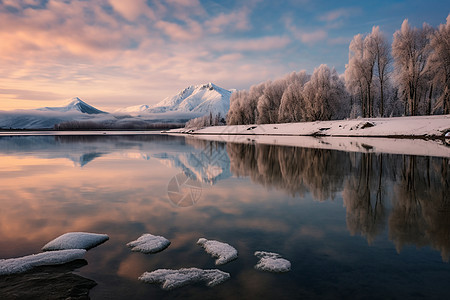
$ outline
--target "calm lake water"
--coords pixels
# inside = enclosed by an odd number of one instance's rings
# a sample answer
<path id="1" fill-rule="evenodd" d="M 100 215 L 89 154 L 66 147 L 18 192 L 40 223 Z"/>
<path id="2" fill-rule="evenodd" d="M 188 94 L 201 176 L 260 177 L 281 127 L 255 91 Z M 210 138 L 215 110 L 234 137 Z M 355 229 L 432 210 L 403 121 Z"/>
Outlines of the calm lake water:
<path id="1" fill-rule="evenodd" d="M 369 153 L 361 153 L 279 146 L 213 142 L 182 136 L 155 135 L 46 136 L 0 136 L 0 258 L 13 258 L 40 252 L 43 245 L 63 233 L 75 231 L 107 233 L 111 240 L 88 251 L 84 261 L 14 277 L 14 285 L 9 283 L 9 277 L 0 277 L 0 299 L 13 298 L 19 291 L 32 298 L 50 285 L 54 293 L 85 288 L 92 299 L 160 299 L 165 298 L 222 299 L 424 299 L 444 299 L 450 296 L 450 166 L 448 158 Z M 162 268 L 178 269 L 183 267 L 216 268 L 230 273 L 231 279 L 217 286 L 208 287 L 200 283 L 165 292 L 160 286 L 137 281 L 142 273 Z M 238 260 L 216 267 L 213 260 L 196 242 L 200 237 L 227 242 L 239 250 Z M 254 269 L 258 259 L 252 254 L 259 250 L 276 252 L 292 262 L 292 271 L 283 274 L 262 272 Z M 172 244 L 165 250 L 156 254 L 133 253 L 125 245 L 144 233 L 150 233 L 168 238 Z M 178 194 L 174 179 L 190 178 L 191 187 L 183 187 Z"/>

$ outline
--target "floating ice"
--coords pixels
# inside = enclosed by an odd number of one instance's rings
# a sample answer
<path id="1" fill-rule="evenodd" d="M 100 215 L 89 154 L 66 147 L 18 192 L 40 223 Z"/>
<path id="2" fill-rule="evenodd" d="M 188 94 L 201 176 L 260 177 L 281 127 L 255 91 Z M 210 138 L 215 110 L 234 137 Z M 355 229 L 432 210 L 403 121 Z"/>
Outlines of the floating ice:
<path id="1" fill-rule="evenodd" d="M 56 238 L 45 245 L 42 249 L 44 251 L 62 250 L 69 249 L 84 249 L 88 250 L 108 240 L 109 239 L 108 235 L 104 234 L 89 233 L 83 232 L 69 232 L 71 233 L 66 233 Z"/>
<path id="2" fill-rule="evenodd" d="M 212 269 L 206 270 L 195 268 L 183 268 L 178 270 L 166 269 L 159 269 L 152 272 L 146 272 L 142 274 L 138 279 L 147 283 L 159 283 L 163 289 L 168 290 L 180 287 L 191 283 L 205 281 L 207 286 L 214 286 L 223 282 L 229 278 L 230 274 L 216 269 Z"/>
<path id="3" fill-rule="evenodd" d="M 215 262 L 216 265 L 221 265 L 233 260 L 237 258 L 238 254 L 237 250 L 233 247 L 226 243 L 221 242 L 213 240 L 208 240 L 204 238 L 200 238 L 197 242 L 197 244 L 202 246 L 213 258 L 218 258 Z"/>
<path id="4" fill-rule="evenodd" d="M 290 271 L 291 265 L 291 263 L 287 260 L 283 258 L 282 259 L 280 254 L 269 252 L 261 251 L 257 251 L 253 254 L 260 259 L 255 267 L 255 269 L 263 271 L 276 272 L 286 272 Z"/>
<path id="5" fill-rule="evenodd" d="M 8 275 L 25 272 L 35 267 L 41 266 L 56 265 L 64 264 L 78 259 L 82 259 L 87 250 L 81 249 L 71 249 L 69 250 L 63 250 L 48 252 L 41 253 L 22 257 L 19 258 L 3 259 L 0 260 L 0 275 Z"/>
<path id="6" fill-rule="evenodd" d="M 157 236 L 150 234 L 142 234 L 137 240 L 127 243 L 127 246 L 133 248 L 130 250 L 135 251 L 137 251 L 148 254 L 149 253 L 155 253 L 163 250 L 169 246 L 170 245 L 170 241 L 165 238 L 161 236 Z"/>

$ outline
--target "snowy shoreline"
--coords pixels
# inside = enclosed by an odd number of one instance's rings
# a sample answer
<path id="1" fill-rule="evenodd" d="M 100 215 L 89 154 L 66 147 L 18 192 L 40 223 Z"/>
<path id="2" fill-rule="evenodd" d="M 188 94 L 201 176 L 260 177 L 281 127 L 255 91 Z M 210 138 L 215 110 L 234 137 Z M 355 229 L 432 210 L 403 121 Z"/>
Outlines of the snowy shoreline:
<path id="1" fill-rule="evenodd" d="M 271 136 L 313 136 L 336 137 L 364 137 L 403 138 L 426 139 L 444 139 L 450 135 L 450 115 L 435 115 L 433 116 L 420 116 L 406 117 L 384 118 L 362 118 L 347 120 L 339 120 L 293 123 L 271 124 L 214 126 L 197 129 L 173 129 L 165 132 L 171 134 L 175 133 L 201 135 L 248 135 L 252 136 L 256 135 Z"/>

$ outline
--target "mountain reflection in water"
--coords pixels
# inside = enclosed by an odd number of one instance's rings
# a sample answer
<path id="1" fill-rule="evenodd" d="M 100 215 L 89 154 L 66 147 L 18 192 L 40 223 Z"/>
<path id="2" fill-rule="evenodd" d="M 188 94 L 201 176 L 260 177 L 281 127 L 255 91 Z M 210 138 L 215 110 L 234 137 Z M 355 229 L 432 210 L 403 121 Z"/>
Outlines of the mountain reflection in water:
<path id="1" fill-rule="evenodd" d="M 83 231 L 109 234 L 110 241 L 87 252 L 85 259 L 89 264 L 71 269 L 43 269 L 33 273 L 0 278 L 0 284 L 13 279 L 17 288 L 9 289 L 7 284 L 1 286 L 0 299 L 4 291 L 14 293 L 19 289 L 40 291 L 40 286 L 52 286 L 47 282 L 58 282 L 63 290 L 78 286 L 78 295 L 87 295 L 95 299 L 117 299 L 182 298 L 233 299 L 243 296 L 249 299 L 335 298 L 390 299 L 430 298 L 441 299 L 448 297 L 449 259 L 450 244 L 449 159 L 441 144 L 434 157 L 391 154 L 381 154 L 374 148 L 356 147 L 350 152 L 332 150 L 335 143 L 349 145 L 350 141 L 327 139 L 326 149 L 284 146 L 244 139 L 243 143 L 214 141 L 193 136 L 139 135 L 115 135 L 102 133 L 96 136 L 0 136 L 0 258 L 13 258 L 40 252 L 45 243 L 66 232 Z M 214 261 L 195 243 L 201 236 L 226 242 L 238 250 L 240 258 L 220 268 L 231 274 L 230 280 L 213 288 L 200 285 L 187 286 L 170 292 L 163 291 L 157 286 L 144 284 L 137 279 L 142 273 L 162 268 L 171 269 L 194 267 L 205 269 L 216 268 Z M 270 274 L 253 269 L 258 259 L 252 254 L 259 250 L 276 252 L 292 262 L 291 271 L 284 274 Z M 125 245 L 144 233 L 162 235 L 171 241 L 170 247 L 158 254 L 150 256 L 133 252 Z M 169 196 L 172 178 L 189 178 L 195 182 L 196 193 L 191 205 L 172 205 Z M 28 278 L 40 278 L 36 285 L 27 285 Z M 65 298 L 71 296 L 58 290 L 58 296 Z M 292 142 L 303 143 L 294 137 Z"/>

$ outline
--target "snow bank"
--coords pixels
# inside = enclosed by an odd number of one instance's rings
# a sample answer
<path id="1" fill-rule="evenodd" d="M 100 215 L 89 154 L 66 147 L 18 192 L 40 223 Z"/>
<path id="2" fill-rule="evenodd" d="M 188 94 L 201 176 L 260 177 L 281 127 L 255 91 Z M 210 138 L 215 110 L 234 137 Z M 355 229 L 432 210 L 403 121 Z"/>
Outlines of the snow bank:
<path id="1" fill-rule="evenodd" d="M 279 254 L 270 252 L 261 251 L 257 251 L 253 254 L 260 259 L 256 265 L 255 264 L 255 269 L 263 271 L 276 272 L 286 272 L 290 271 L 291 267 L 291 263 L 287 260 L 281 257 Z"/>
<path id="2" fill-rule="evenodd" d="M 71 233 L 66 233 L 56 238 L 45 245 L 42 249 L 44 251 L 62 250 L 69 249 L 84 249 L 88 250 L 98 245 L 103 243 L 109 239 L 109 236 L 105 234 L 101 234 L 81 232 L 69 232 Z"/>
<path id="3" fill-rule="evenodd" d="M 165 269 L 159 269 L 152 272 L 146 272 L 142 274 L 138 279 L 147 283 L 159 283 L 163 289 L 168 290 L 180 287 L 191 283 L 198 282 L 206 282 L 206 286 L 214 286 L 219 284 L 230 278 L 230 274 L 216 269 L 206 270 L 195 268 L 184 268 L 179 270 Z"/>
<path id="4" fill-rule="evenodd" d="M 323 121 L 294 123 L 274 124 L 246 125 L 220 126 L 208 127 L 196 130 L 190 130 L 188 131 L 181 129 L 167 131 L 171 133 L 214 134 L 231 135 L 283 135 L 306 136 L 329 136 L 388 137 L 444 137 L 450 130 L 450 115 L 436 115 L 434 116 L 418 116 L 406 117 L 384 118 L 374 118 L 343 120 Z"/>
<path id="5" fill-rule="evenodd" d="M 150 234 L 142 234 L 137 240 L 127 243 L 127 246 L 132 248 L 131 250 L 133 251 L 140 252 L 148 254 L 149 253 L 154 253 L 162 251 L 170 245 L 170 241 L 165 238 L 161 236 L 157 236 Z"/>
<path id="6" fill-rule="evenodd" d="M 213 240 L 208 240 L 204 238 L 200 238 L 197 242 L 197 244 L 202 246 L 213 258 L 218 258 L 215 262 L 216 265 L 220 265 L 225 264 L 237 258 L 238 254 L 237 250 L 233 247 L 226 243 L 221 242 Z"/>
<path id="7" fill-rule="evenodd" d="M 35 267 L 41 266 L 56 265 L 64 264 L 78 259 L 82 259 L 87 250 L 81 249 L 71 249 L 69 250 L 64 250 L 48 252 L 41 253 L 22 257 L 19 258 L 3 259 L 0 260 L 0 275 L 8 275 L 25 272 Z"/>

